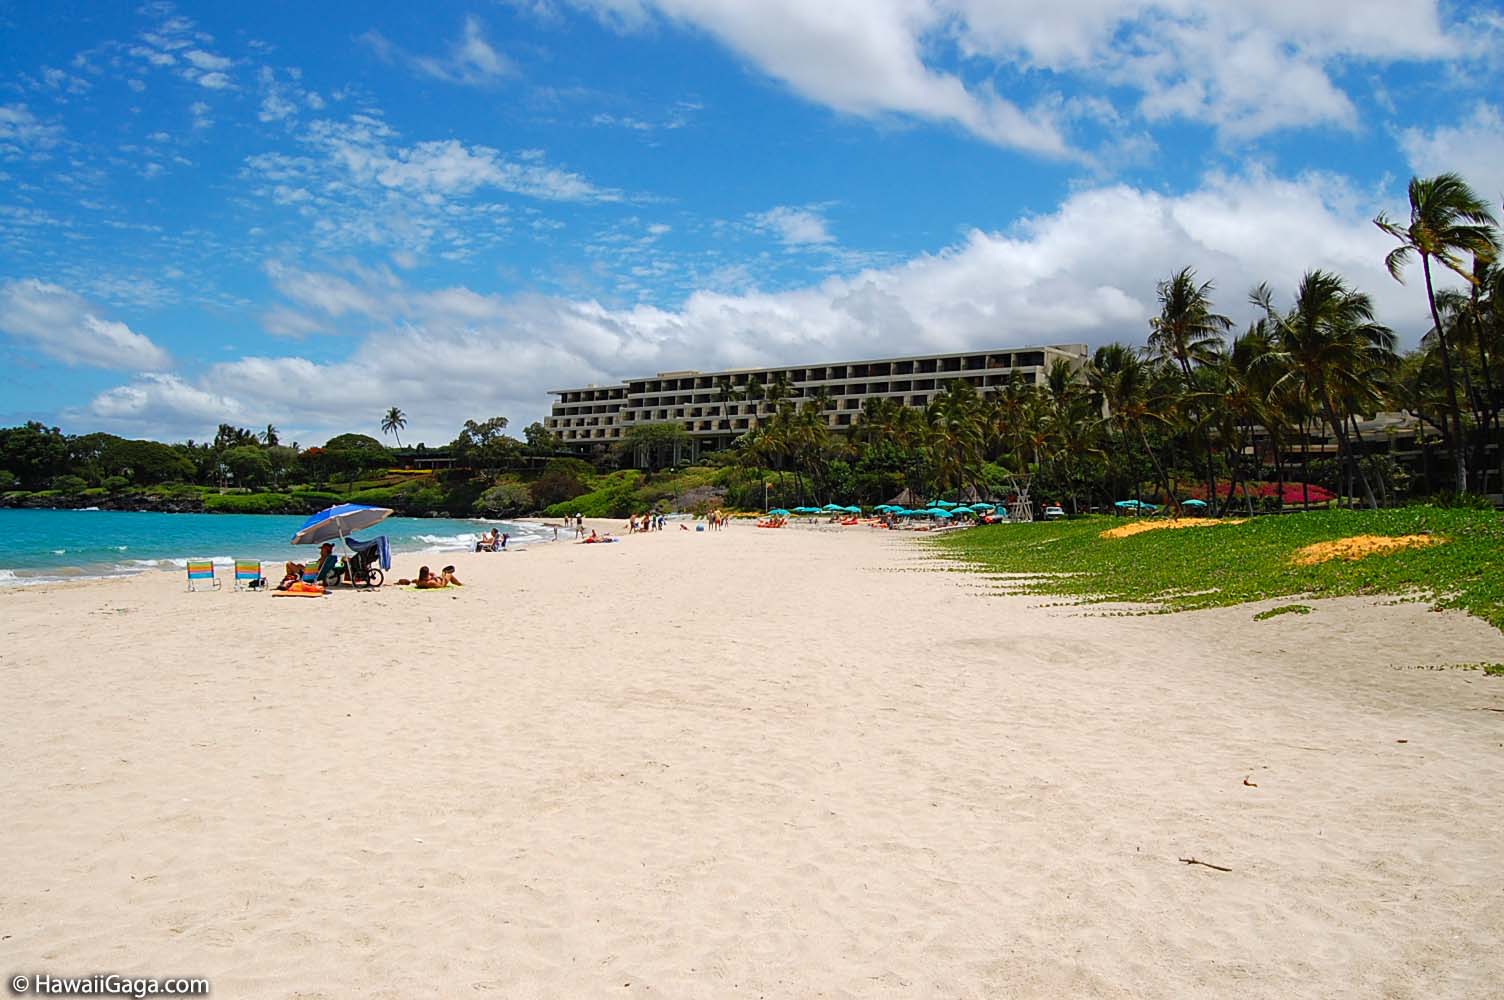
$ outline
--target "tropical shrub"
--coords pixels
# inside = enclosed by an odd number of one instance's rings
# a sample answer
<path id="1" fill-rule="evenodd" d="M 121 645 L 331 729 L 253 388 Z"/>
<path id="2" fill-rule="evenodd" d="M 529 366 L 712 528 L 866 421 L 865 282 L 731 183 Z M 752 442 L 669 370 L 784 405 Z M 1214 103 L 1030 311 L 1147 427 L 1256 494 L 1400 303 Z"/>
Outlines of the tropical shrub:
<path id="1" fill-rule="evenodd" d="M 509 481 L 500 483 L 486 490 L 475 502 L 474 507 L 477 514 L 490 517 L 504 517 L 523 513 L 532 509 L 532 495 L 529 489 L 521 483 Z"/>
<path id="2" fill-rule="evenodd" d="M 245 514 L 294 514 L 307 512 L 307 505 L 289 494 L 271 493 L 227 494 L 208 495 L 204 500 L 204 511 L 210 513 Z"/>

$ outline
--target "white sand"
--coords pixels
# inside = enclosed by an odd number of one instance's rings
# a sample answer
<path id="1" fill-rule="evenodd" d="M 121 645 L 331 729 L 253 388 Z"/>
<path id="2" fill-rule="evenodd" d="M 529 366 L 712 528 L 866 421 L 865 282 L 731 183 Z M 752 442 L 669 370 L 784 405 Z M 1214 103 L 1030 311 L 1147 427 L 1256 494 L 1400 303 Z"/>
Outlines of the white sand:
<path id="1" fill-rule="evenodd" d="M 1269 997 L 1498 997 L 1504 980 L 1504 678 L 1403 667 L 1504 659 L 1504 636 L 1475 620 L 1410 604 L 1322 601 L 1313 614 L 1253 623 L 1248 607 L 1170 616 L 1105 618 L 987 592 L 995 583 L 928 563 L 912 540 L 869 529 L 764 531 L 740 524 L 721 534 L 669 531 L 608 546 L 550 545 L 525 552 L 453 557 L 470 586 L 457 593 L 396 591 L 299 601 L 252 593 L 184 594 L 179 574 L 0 594 L 0 971 L 208 975 L 216 997 Z M 1192 856 L 1233 871 L 1181 864 Z"/>

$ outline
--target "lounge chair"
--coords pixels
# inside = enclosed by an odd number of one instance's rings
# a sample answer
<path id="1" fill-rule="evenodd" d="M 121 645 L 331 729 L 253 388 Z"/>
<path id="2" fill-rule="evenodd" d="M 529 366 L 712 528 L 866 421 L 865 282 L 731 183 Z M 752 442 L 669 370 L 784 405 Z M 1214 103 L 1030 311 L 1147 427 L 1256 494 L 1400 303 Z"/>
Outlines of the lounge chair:
<path id="1" fill-rule="evenodd" d="M 220 589 L 221 583 L 215 575 L 215 569 L 212 560 L 190 560 L 187 564 L 187 586 L 189 591 L 196 591 L 200 589 Z"/>
<path id="2" fill-rule="evenodd" d="M 265 582 L 262 578 L 261 562 L 252 560 L 236 560 L 234 566 L 233 589 L 237 591 L 252 589 L 261 589 L 265 587 Z"/>
<path id="3" fill-rule="evenodd" d="M 306 571 L 302 578 L 304 583 L 315 583 L 329 587 L 337 585 L 344 573 L 344 567 L 337 556 L 332 553 L 326 557 L 312 570 Z"/>

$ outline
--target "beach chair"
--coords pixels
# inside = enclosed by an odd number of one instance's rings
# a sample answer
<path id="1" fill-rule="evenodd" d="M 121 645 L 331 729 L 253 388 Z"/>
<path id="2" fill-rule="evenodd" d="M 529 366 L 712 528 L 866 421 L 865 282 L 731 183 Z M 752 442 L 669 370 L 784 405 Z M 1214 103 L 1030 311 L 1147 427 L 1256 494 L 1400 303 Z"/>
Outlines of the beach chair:
<path id="1" fill-rule="evenodd" d="M 202 588 L 213 589 L 219 589 L 222 585 L 215 575 L 214 566 L 212 560 L 189 560 L 187 564 L 187 586 L 189 591 L 196 591 Z"/>
<path id="2" fill-rule="evenodd" d="M 264 585 L 261 573 L 261 562 L 253 560 L 236 560 L 234 566 L 233 589 L 237 591 L 252 589 L 261 589 Z"/>

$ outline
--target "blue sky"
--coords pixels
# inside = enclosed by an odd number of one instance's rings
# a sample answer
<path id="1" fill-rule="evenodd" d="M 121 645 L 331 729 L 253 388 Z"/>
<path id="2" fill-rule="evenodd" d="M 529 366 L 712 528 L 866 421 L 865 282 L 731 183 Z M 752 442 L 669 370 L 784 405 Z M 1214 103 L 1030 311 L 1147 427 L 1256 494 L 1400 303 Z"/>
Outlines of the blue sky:
<path id="1" fill-rule="evenodd" d="M 1384 319 L 1412 344 L 1426 323 L 1420 289 L 1387 278 L 1376 212 L 1402 213 L 1410 175 L 1456 169 L 1493 201 L 1504 195 L 1503 12 L 1498 4 L 1384 0 L 1268 0 L 1255 6 L 1187 0 L 1057 0 L 1048 11 L 1018 0 L 515 0 L 489 3 L 254 5 L 0 3 L 0 424 L 36 418 L 65 428 L 177 439 L 206 436 L 219 421 L 276 426 L 306 445 L 347 429 L 372 433 L 388 405 L 408 412 L 410 440 L 448 441 L 465 419 L 507 415 L 518 429 L 547 412 L 547 390 L 651 372 L 1042 343 L 1142 342 L 1157 280 L 1188 264 L 1217 282 L 1219 306 L 1242 321 L 1249 287 L 1264 280 L 1286 295 L 1307 267 L 1335 268 L 1375 296 Z"/>

